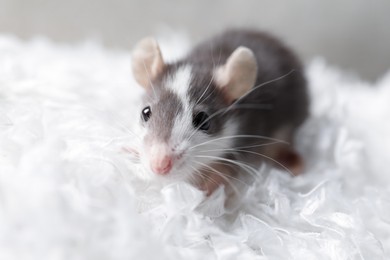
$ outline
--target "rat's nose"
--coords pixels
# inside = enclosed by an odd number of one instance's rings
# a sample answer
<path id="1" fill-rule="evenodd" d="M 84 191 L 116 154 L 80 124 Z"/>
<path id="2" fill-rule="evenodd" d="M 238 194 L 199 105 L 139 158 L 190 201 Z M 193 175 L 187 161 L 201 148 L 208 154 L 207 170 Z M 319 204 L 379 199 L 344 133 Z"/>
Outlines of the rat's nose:
<path id="1" fill-rule="evenodd" d="M 172 156 L 166 155 L 167 154 L 153 158 L 151 161 L 151 168 L 154 173 L 163 175 L 168 174 L 172 167 Z"/>
<path id="2" fill-rule="evenodd" d="M 161 143 L 163 144 L 155 144 L 151 145 L 150 150 L 150 167 L 151 169 L 155 174 L 164 175 L 168 174 L 172 168 L 173 167 L 174 159 L 173 155 L 172 150 L 168 144 L 167 144 Z"/>

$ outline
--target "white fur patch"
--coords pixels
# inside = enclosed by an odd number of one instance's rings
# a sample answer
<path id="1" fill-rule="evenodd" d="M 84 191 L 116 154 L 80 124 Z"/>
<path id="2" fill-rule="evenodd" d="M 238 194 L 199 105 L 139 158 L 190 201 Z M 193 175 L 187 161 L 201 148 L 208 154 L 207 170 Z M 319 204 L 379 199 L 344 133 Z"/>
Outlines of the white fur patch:
<path id="1" fill-rule="evenodd" d="M 186 139 L 190 133 L 194 130 L 192 124 L 192 112 L 193 108 L 190 103 L 189 97 L 187 95 L 188 90 L 190 86 L 191 76 L 192 70 L 191 66 L 187 65 L 179 68 L 176 72 L 165 84 L 165 86 L 173 91 L 179 98 L 183 106 L 183 113 L 182 113 L 176 117 L 173 126 L 171 137 L 171 146 L 178 146 L 179 150 L 187 146 L 186 144 L 191 141 Z M 191 145 L 190 143 L 187 144 Z"/>
<path id="2" fill-rule="evenodd" d="M 166 87 L 170 89 L 179 96 L 179 97 L 183 103 L 183 104 L 188 105 L 189 101 L 187 95 L 191 79 L 191 76 L 192 70 L 191 66 L 187 65 L 187 66 L 180 67 L 177 71 L 166 83 Z"/>

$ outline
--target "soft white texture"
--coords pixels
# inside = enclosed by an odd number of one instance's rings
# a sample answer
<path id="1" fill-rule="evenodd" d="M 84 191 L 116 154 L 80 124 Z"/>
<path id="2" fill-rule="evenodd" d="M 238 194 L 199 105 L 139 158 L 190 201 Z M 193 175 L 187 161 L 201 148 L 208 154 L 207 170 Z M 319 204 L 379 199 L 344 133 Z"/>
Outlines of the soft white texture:
<path id="1" fill-rule="evenodd" d="M 205 201 L 201 192 L 185 183 L 175 183 L 162 187 L 146 185 L 133 176 L 142 169 L 132 163 L 123 148 L 135 138 L 130 129 L 139 116 L 137 104 L 141 89 L 137 88 L 130 72 L 130 52 L 109 51 L 94 42 L 75 46 L 55 45 L 43 39 L 38 39 L 25 43 L 8 36 L 1 36 L 0 41 L 0 259 L 8 260 L 133 259 L 386 259 L 390 256 L 390 174 L 388 165 L 390 158 L 390 73 L 372 85 L 330 67 L 320 60 L 313 61 L 307 68 L 312 100 L 311 116 L 297 137 L 298 145 L 307 162 L 306 173 L 293 179 L 283 172 L 266 168 L 259 169 L 258 179 L 245 189 L 241 201 L 223 209 L 224 196 L 221 188 Z M 183 45 L 179 49 L 162 44 L 163 55 L 188 47 Z"/>

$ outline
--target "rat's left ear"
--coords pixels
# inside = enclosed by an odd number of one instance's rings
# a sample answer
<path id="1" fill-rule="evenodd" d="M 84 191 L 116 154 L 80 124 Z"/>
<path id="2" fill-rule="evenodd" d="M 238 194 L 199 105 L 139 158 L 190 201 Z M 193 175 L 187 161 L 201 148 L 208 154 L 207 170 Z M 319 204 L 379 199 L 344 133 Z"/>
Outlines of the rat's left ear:
<path id="1" fill-rule="evenodd" d="M 132 53 L 132 69 L 133 75 L 136 81 L 143 87 L 147 90 L 151 89 L 151 83 L 164 69 L 166 65 L 163 60 L 160 49 L 157 42 L 154 38 L 149 37 L 142 40 L 137 44 Z"/>
<path id="2" fill-rule="evenodd" d="M 227 97 L 229 102 L 231 102 L 241 97 L 254 86 L 256 80 L 257 74 L 257 63 L 255 57 L 253 53 L 250 49 L 246 47 L 240 46 L 231 54 L 225 64 L 215 69 L 214 74 L 216 85 L 224 91 Z"/>

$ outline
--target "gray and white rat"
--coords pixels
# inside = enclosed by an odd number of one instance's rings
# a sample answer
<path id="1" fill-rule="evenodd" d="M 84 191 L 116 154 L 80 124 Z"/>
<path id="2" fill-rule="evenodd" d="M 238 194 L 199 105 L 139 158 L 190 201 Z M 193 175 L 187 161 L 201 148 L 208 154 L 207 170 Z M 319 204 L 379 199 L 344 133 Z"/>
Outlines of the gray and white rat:
<path id="1" fill-rule="evenodd" d="M 185 57 L 173 63 L 164 63 L 158 43 L 152 38 L 147 38 L 139 42 L 132 53 L 132 67 L 134 78 L 145 91 L 142 108 L 135 117 L 139 122 L 140 131 L 137 144 L 132 149 L 143 166 L 144 170 L 142 174 L 143 178 L 185 179 L 195 183 L 210 195 L 219 185 L 229 183 L 229 179 L 237 179 L 242 174 L 250 174 L 265 161 L 285 169 L 295 175 L 302 171 L 303 161 L 292 146 L 294 133 L 308 115 L 308 95 L 302 65 L 293 53 L 279 41 L 266 33 L 248 30 L 229 30 L 198 45 Z"/>

